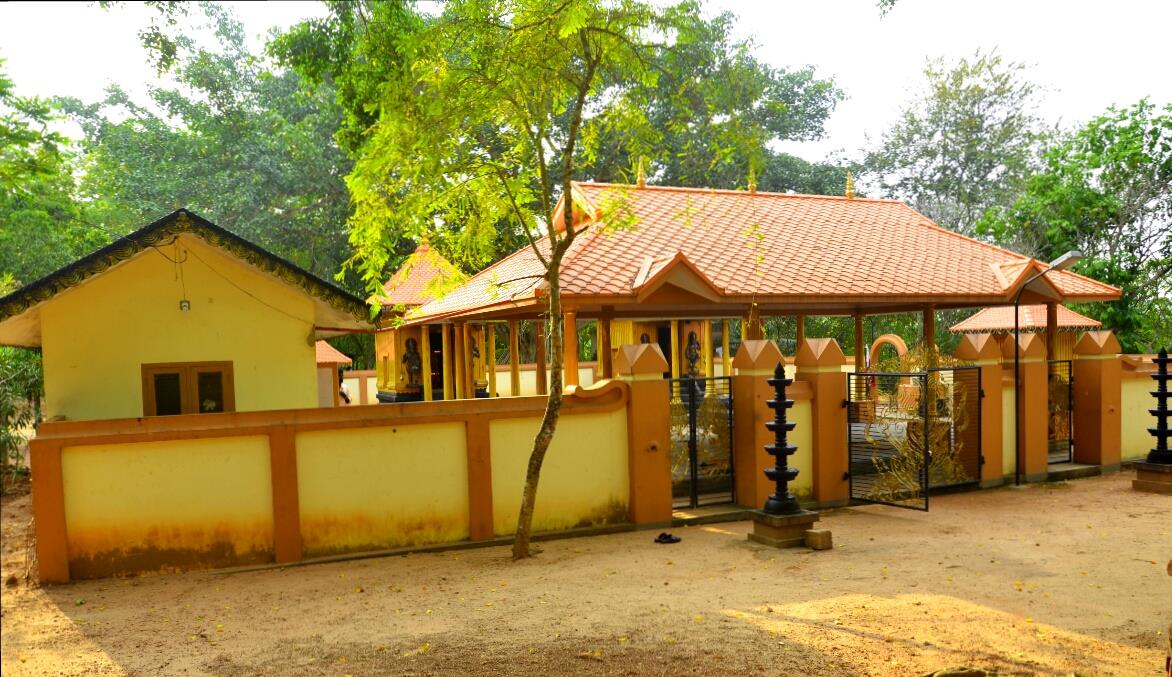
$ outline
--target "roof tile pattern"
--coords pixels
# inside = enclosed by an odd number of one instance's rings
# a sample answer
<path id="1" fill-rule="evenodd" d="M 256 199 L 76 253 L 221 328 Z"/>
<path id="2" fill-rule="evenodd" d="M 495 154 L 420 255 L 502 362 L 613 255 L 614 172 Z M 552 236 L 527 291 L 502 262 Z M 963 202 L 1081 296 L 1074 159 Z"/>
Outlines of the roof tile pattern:
<path id="1" fill-rule="evenodd" d="M 889 200 L 684 188 L 575 183 L 573 193 L 593 219 L 578 236 L 562 264 L 561 281 L 564 296 L 635 296 L 641 283 L 681 253 L 722 295 L 763 300 L 881 298 L 911 301 L 955 299 L 981 303 L 1007 302 L 1028 270 L 1045 266 L 1027 257 L 944 229 L 903 203 Z M 527 246 L 484 271 L 446 297 L 420 308 L 413 318 L 445 316 L 534 297 L 536 289 L 546 286 L 539 278 L 544 269 Z M 1118 298 L 1120 290 L 1073 273 L 1054 271 L 1046 277 L 1067 296 L 1095 300 Z M 632 228 L 606 228 L 607 220 L 633 224 Z"/>
<path id="2" fill-rule="evenodd" d="M 952 333 L 983 333 L 1012 332 L 1014 327 L 1013 306 L 999 306 L 983 309 L 966 319 L 950 327 Z M 1081 329 L 1095 329 L 1101 326 L 1100 322 L 1080 314 L 1060 304 L 1057 307 L 1058 328 L 1063 331 L 1073 331 Z M 1035 331 L 1045 329 L 1047 324 L 1046 305 L 1028 305 L 1020 307 L 1019 328 L 1023 331 Z"/>
<path id="3" fill-rule="evenodd" d="M 316 363 L 319 365 L 344 364 L 351 364 L 352 360 L 322 339 L 315 342 Z"/>
<path id="4" fill-rule="evenodd" d="M 413 307 L 425 304 L 441 295 L 443 290 L 454 284 L 461 284 L 465 279 L 465 275 L 430 246 L 425 239 L 383 286 L 384 294 L 374 300 L 384 306 L 400 306 Z"/>

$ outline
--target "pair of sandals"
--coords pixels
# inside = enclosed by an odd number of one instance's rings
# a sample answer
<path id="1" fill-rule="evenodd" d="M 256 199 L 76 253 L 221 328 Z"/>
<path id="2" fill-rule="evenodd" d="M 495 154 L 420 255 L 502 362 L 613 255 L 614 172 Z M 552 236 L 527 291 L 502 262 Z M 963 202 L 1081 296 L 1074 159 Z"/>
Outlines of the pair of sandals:
<path id="1" fill-rule="evenodd" d="M 681 542 L 682 538 L 662 531 L 654 540 L 655 543 L 664 544 L 669 544 Z"/>

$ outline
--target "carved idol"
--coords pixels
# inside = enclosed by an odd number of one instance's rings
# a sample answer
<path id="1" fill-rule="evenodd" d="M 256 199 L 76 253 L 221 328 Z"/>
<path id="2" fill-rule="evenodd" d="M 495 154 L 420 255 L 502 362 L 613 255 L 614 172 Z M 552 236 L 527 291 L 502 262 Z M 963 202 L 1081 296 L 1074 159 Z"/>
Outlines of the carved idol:
<path id="1" fill-rule="evenodd" d="M 640 344 L 647 344 L 651 343 L 650 335 L 645 332 L 640 335 Z"/>
<path id="2" fill-rule="evenodd" d="M 690 330 L 688 337 L 685 354 L 688 365 L 688 374 L 693 377 L 698 377 L 698 364 L 701 354 L 701 350 L 700 343 L 695 332 Z"/>
<path id="3" fill-rule="evenodd" d="M 403 361 L 407 375 L 408 386 L 417 387 L 421 386 L 422 362 L 416 339 L 409 337 L 406 341 L 406 348 Z"/>

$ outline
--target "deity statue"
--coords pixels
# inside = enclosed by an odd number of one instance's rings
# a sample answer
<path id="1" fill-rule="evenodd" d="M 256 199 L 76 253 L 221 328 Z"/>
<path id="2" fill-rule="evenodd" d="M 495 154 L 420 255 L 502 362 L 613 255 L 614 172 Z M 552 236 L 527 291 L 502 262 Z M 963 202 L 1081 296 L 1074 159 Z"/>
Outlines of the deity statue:
<path id="1" fill-rule="evenodd" d="M 409 337 L 406 341 L 406 349 L 402 361 L 405 367 L 407 375 L 408 386 L 415 387 L 421 387 L 422 361 L 416 339 Z"/>
<path id="2" fill-rule="evenodd" d="M 693 377 L 698 377 L 698 365 L 701 355 L 701 347 L 695 331 L 690 331 L 688 336 L 685 354 L 688 365 L 687 373 Z"/>
<path id="3" fill-rule="evenodd" d="M 640 344 L 647 344 L 651 343 L 650 335 L 645 332 L 640 335 Z"/>

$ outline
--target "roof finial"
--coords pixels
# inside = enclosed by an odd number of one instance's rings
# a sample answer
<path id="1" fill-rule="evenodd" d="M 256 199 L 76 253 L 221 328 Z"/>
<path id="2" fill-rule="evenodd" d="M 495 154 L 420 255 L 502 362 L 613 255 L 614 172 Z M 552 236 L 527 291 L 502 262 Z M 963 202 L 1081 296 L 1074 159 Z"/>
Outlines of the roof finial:
<path id="1" fill-rule="evenodd" d="M 646 185 L 646 179 L 644 165 L 644 157 L 640 156 L 638 159 L 637 168 L 636 184 L 638 188 L 644 188 Z"/>
<path id="2" fill-rule="evenodd" d="M 755 175 L 755 171 L 751 166 L 750 168 L 748 180 L 748 192 L 751 194 L 755 194 L 757 190 L 757 185 Z"/>
<path id="3" fill-rule="evenodd" d="M 845 197 L 848 199 L 853 199 L 855 195 L 852 173 L 848 169 L 846 176 L 846 180 Z"/>

